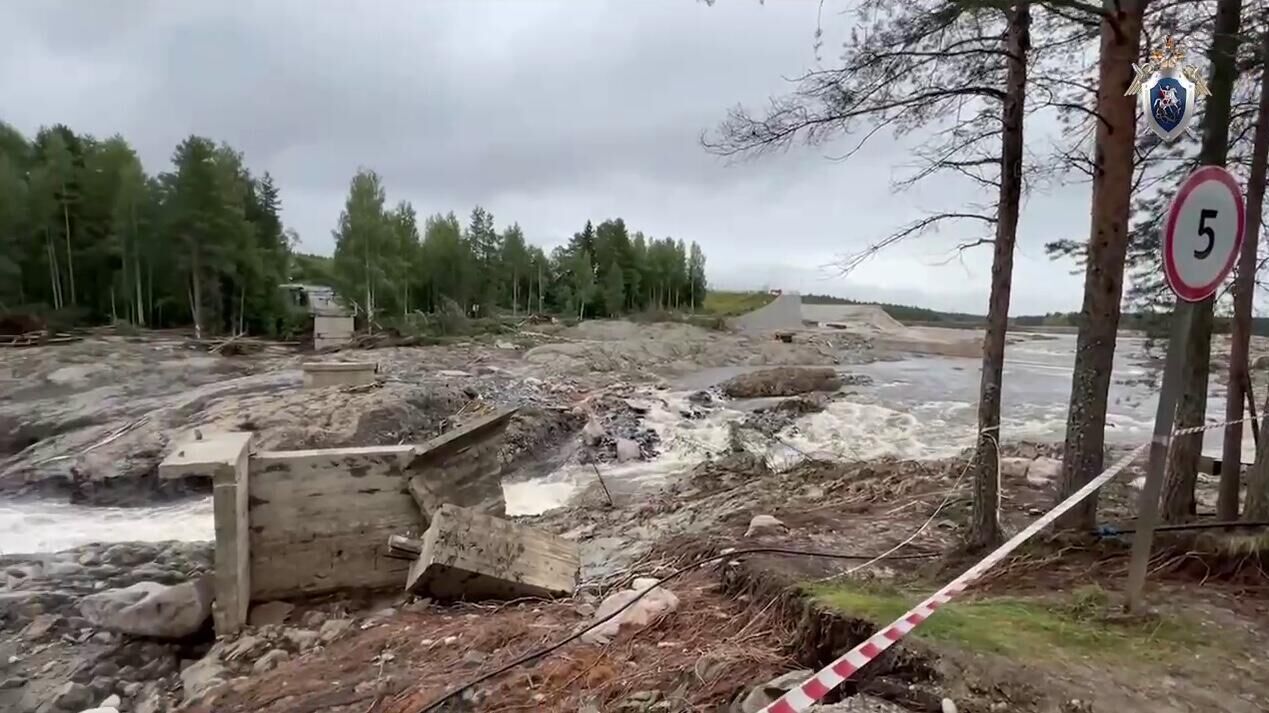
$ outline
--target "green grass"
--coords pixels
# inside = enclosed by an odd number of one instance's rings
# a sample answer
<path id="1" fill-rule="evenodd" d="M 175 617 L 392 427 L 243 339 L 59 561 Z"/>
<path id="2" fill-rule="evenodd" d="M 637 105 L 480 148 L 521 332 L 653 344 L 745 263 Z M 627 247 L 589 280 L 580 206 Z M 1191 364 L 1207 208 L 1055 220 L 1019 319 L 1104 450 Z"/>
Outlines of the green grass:
<path id="1" fill-rule="evenodd" d="M 1107 620 L 1108 598 L 1098 587 L 1083 588 L 1061 600 L 1044 601 L 1015 598 L 983 598 L 954 603 L 940 609 L 911 635 L 970 651 L 997 654 L 1021 660 L 1088 659 L 1104 662 L 1124 663 L 1134 661 L 1169 662 L 1192 654 L 1207 643 L 1196 623 L 1171 617 L 1131 621 Z M 922 595 L 854 583 L 809 586 L 808 590 L 818 602 L 848 615 L 869 620 L 882 627 L 899 617 L 920 600 Z"/>
<path id="2" fill-rule="evenodd" d="M 710 291 L 706 294 L 703 307 L 706 313 L 724 317 L 741 315 L 764 306 L 774 300 L 775 296 L 765 292 L 744 292 Z"/>

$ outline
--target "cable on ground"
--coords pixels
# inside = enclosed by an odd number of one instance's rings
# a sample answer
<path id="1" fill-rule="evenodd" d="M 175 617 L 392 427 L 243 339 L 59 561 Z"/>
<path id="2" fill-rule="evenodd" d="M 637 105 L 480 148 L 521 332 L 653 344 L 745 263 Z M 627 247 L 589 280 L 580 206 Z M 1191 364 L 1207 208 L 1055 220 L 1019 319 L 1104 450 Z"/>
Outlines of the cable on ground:
<path id="1" fill-rule="evenodd" d="M 875 555 L 843 553 L 775 547 L 754 547 L 727 551 L 679 568 L 658 581 L 656 585 L 639 591 L 634 598 L 610 614 L 587 627 L 555 643 L 524 655 L 488 673 L 482 675 L 447 692 L 420 708 L 416 713 L 425 713 L 436 710 L 445 702 L 485 682 L 500 676 L 513 669 L 549 655 L 580 638 L 620 615 L 654 589 L 686 573 L 715 562 L 753 554 L 772 554 L 846 560 L 876 561 L 881 558 Z M 938 557 L 942 553 L 921 553 L 904 555 L 891 555 L 888 559 L 897 560 L 928 559 Z"/>

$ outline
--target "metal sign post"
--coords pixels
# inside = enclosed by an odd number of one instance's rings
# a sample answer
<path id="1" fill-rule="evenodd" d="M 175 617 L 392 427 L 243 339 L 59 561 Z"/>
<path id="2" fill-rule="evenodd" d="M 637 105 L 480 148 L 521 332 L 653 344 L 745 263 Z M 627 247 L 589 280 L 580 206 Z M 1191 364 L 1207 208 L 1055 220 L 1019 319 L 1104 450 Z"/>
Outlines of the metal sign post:
<path id="1" fill-rule="evenodd" d="M 1194 314 L 1202 301 L 1212 296 L 1233 267 L 1242 244 L 1245 220 L 1245 210 L 1241 188 L 1225 168 L 1205 166 L 1196 170 L 1183 182 L 1166 215 L 1162 243 L 1165 273 L 1169 284 L 1179 299 L 1174 314 L 1148 461 L 1146 479 L 1140 498 L 1127 586 L 1127 607 L 1130 612 L 1140 611 L 1143 603 L 1143 593 L 1171 440 L 1176 406 L 1184 376 L 1185 346 L 1189 339 Z"/>

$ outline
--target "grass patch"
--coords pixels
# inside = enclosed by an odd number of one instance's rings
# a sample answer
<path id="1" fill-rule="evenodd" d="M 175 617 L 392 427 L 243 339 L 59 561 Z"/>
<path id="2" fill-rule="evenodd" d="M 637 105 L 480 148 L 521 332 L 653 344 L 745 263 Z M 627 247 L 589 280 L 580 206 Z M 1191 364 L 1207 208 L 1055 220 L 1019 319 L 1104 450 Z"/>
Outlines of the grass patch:
<path id="1" fill-rule="evenodd" d="M 993 653 L 1023 660 L 1038 661 L 1075 658 L 1118 663 L 1137 661 L 1168 662 L 1189 656 L 1207 644 L 1197 623 L 1172 617 L 1127 620 L 1108 618 L 1109 598 L 1098 586 L 1082 588 L 1061 600 L 1039 600 L 1001 597 L 965 600 L 942 608 L 913 632 L 913 636 L 975 652 Z M 885 625 L 899 617 L 920 600 L 923 595 L 851 582 L 809 586 L 808 591 L 822 604 L 846 614 Z"/>
<path id="2" fill-rule="evenodd" d="M 725 317 L 742 315 L 766 305 L 774 300 L 775 296 L 766 292 L 745 292 L 709 291 L 706 295 L 703 306 L 704 311 L 710 314 Z"/>

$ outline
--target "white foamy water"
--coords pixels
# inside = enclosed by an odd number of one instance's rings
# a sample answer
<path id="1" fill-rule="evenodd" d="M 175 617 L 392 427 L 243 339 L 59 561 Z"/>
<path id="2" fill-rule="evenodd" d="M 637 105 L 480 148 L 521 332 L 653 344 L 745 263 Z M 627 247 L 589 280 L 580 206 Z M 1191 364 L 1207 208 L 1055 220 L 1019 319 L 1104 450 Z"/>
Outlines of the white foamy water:
<path id="1" fill-rule="evenodd" d="M 614 497 L 660 487 L 670 478 L 689 469 L 704 460 L 707 455 L 721 452 L 727 447 L 729 423 L 744 417 L 743 411 L 727 408 L 711 408 L 702 419 L 686 419 L 679 414 L 692 405 L 687 399 L 689 391 L 668 392 L 651 391 L 639 397 L 650 409 L 642 422 L 657 433 L 660 439 L 659 454 L 654 460 L 603 464 L 598 466 L 606 485 Z M 542 478 L 516 482 L 503 482 L 508 515 L 518 516 L 538 514 L 567 504 L 580 489 L 597 482 L 596 466 L 568 463 Z"/>
<path id="2" fill-rule="evenodd" d="M 211 498 L 174 504 L 137 508 L 83 507 L 61 502 L 43 501 L 0 502 L 0 554 L 58 551 L 94 542 L 147 541 L 179 540 L 184 541 L 213 540 L 214 536 Z"/>

